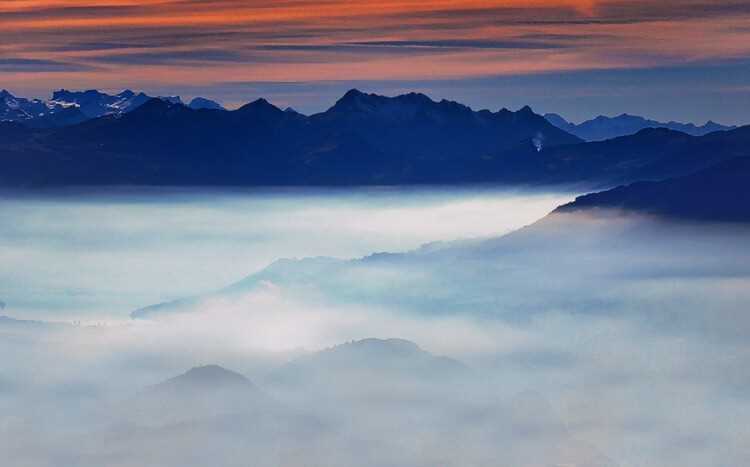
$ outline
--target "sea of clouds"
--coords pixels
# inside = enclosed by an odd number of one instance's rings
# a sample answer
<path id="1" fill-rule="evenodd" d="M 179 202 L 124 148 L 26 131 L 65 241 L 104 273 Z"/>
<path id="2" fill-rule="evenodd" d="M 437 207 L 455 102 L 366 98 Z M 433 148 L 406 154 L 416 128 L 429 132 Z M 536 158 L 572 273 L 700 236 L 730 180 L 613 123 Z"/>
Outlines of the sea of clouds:
<path id="1" fill-rule="evenodd" d="M 117 200 L 119 212 L 74 198 L 70 205 L 55 199 L 47 207 L 16 199 L 3 205 L 26 221 L 4 230 L 3 258 L 22 270 L 18 276 L 5 270 L 4 277 L 18 284 L 40 273 L 42 290 L 52 281 L 97 284 L 93 291 L 133 292 L 137 300 L 118 299 L 116 310 L 79 324 L 49 318 L 74 308 L 28 309 L 37 322 L 0 321 L 0 447 L 12 465 L 206 465 L 382 465 L 635 466 L 684 467 L 744 465 L 750 461 L 748 384 L 750 268 L 747 227 L 669 222 L 618 212 L 555 215 L 505 236 L 499 235 L 543 216 L 559 196 L 421 195 L 412 198 L 387 195 L 335 201 L 312 198 L 301 207 L 286 193 L 266 212 L 235 195 L 209 205 L 188 200 Z M 188 402 L 156 399 L 148 403 L 185 415 L 181 419 L 129 416 L 149 387 L 198 365 L 218 364 L 247 376 L 258 392 L 217 404 L 209 417 Z M 429 353 L 403 354 L 376 346 L 350 360 L 326 360 L 326 348 L 371 337 L 407 339 Z M 225 239 L 227 251 L 216 249 L 203 274 L 218 276 L 199 286 L 199 274 L 189 267 L 191 244 L 197 256 L 212 243 Z M 14 259 L 13 247 L 31 250 L 54 265 Z M 97 275 L 91 266 L 109 254 L 118 261 L 140 258 L 119 268 L 110 262 Z M 8 316 L 26 318 L 5 295 Z M 136 319 L 126 319 L 118 309 L 132 303 Z M 398 364 L 420 358 L 420 370 Z M 57 276 L 59 261 L 67 264 L 68 275 Z M 20 233 L 34 230 L 35 241 L 25 241 Z M 134 277 L 115 280 L 123 270 L 134 271 Z M 170 278 L 187 275 L 184 283 L 173 284 Z M 439 364 L 445 356 L 459 366 Z M 61 252 L 59 241 L 74 250 Z M 274 261 L 282 257 L 314 258 Z"/>

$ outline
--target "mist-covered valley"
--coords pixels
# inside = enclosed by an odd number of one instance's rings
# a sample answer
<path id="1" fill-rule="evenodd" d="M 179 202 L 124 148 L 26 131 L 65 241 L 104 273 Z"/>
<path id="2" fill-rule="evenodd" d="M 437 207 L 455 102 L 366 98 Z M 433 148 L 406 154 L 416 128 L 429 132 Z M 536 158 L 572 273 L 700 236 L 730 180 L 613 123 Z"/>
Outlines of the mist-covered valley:
<path id="1" fill-rule="evenodd" d="M 570 193 L 536 193 L 475 189 L 362 189 L 233 192 L 120 189 L 106 193 L 5 194 L 0 204 L 4 218 L 15 220 L 0 227 L 3 265 L 0 298 L 5 304 L 0 325 L 0 448 L 9 466 L 275 465 L 731 466 L 750 462 L 747 444 L 750 400 L 746 394 L 750 348 L 747 343 L 750 265 L 747 225 L 670 219 L 614 209 L 552 210 L 575 197 Z"/>
<path id="2" fill-rule="evenodd" d="M 750 467 L 750 173 L 750 0 L 282 0 L 0 0 L 0 467 Z"/>

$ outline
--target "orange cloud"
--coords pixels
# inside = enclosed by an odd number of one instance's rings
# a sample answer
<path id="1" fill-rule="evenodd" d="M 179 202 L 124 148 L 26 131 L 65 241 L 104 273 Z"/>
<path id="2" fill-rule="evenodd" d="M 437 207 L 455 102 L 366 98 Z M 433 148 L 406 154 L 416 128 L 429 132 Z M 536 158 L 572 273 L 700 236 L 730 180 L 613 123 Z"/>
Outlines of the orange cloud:
<path id="1" fill-rule="evenodd" d="M 0 2 L 0 54 L 26 66 L 0 66 L 0 76 L 4 83 L 99 86 L 103 83 L 208 83 L 227 79 L 260 80 L 432 79 L 576 70 L 639 67 L 713 59 L 750 57 L 749 4 L 743 0 L 693 0 L 382 0 L 370 1 L 314 0 L 7 0 Z M 687 41 L 691 37 L 703 37 L 703 41 Z M 34 63 L 46 64 L 34 70 Z"/>

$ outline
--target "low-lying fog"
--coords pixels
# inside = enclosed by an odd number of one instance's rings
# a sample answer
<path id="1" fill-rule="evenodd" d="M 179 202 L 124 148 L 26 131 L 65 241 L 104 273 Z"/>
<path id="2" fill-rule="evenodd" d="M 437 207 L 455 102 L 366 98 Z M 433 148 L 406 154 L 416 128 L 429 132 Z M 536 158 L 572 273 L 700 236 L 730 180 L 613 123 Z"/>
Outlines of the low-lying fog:
<path id="1" fill-rule="evenodd" d="M 94 203 L 75 197 L 64 199 L 4 199 L 2 211 L 21 220 L 16 226 L 1 226 L 3 261 L 19 271 L 2 270 L 4 312 L 14 318 L 76 315 L 75 306 L 87 306 L 81 316 L 111 319 L 102 326 L 0 321 L 0 450 L 11 466 L 203 466 L 289 465 L 352 466 L 581 466 L 712 467 L 750 464 L 750 373 L 750 315 L 750 229 L 744 226 L 674 223 L 618 212 L 559 214 L 503 237 L 498 235 L 538 219 L 569 196 L 510 196 L 499 192 L 371 191 L 354 192 L 277 193 L 260 198 L 237 194 L 207 197 L 172 193 L 167 197 L 119 195 Z M 177 297 L 187 298 L 138 310 L 131 321 L 110 318 Z M 60 293 L 70 284 L 82 290 L 87 299 Z M 424 242 L 468 237 L 476 239 L 417 246 Z M 275 262 L 280 257 L 335 256 Z M 404 251 L 351 259 L 377 251 Z"/>
<path id="2" fill-rule="evenodd" d="M 289 189 L 242 191 L 220 191 L 185 189 L 122 189 L 80 193 L 72 191 L 41 194 L 0 193 L 0 299 L 7 304 L 6 314 L 47 319 L 88 321 L 124 317 L 133 309 L 165 300 L 207 292 L 232 283 L 280 258 L 327 256 L 343 258 L 358 257 L 378 251 L 405 251 L 431 241 L 498 235 L 531 223 L 573 196 L 569 194 L 539 194 L 488 189 L 393 188 L 366 188 L 358 189 Z"/>

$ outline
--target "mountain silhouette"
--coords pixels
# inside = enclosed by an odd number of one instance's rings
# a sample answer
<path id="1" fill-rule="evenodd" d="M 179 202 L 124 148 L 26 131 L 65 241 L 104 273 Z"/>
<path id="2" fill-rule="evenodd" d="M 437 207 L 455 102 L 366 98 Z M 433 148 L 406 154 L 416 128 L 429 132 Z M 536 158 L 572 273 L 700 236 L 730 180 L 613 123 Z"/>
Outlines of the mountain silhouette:
<path id="1" fill-rule="evenodd" d="M 57 130 L 37 131 L 15 139 L 25 139 L 0 150 L 3 169 L 0 182 L 7 185 L 95 185 L 118 184 L 168 185 L 323 185 L 464 182 L 497 177 L 487 173 L 488 161 L 507 151 L 537 151 L 537 144 L 547 148 L 581 141 L 556 128 L 528 108 L 517 111 L 475 111 L 458 103 L 446 101 L 436 102 L 421 94 L 387 97 L 351 90 L 327 111 L 310 116 L 283 111 L 261 98 L 233 111 L 213 111 L 197 110 L 161 99 L 152 99 L 136 109 L 118 116 L 109 115 Z"/>
<path id="2" fill-rule="evenodd" d="M 212 100 L 200 97 L 195 97 L 197 98 L 192 99 L 188 105 L 191 108 L 197 110 L 201 109 L 218 110 L 225 110 L 223 106 L 217 102 Z"/>
<path id="3" fill-rule="evenodd" d="M 370 185 L 491 183 L 537 185 L 576 183 L 595 188 L 606 188 L 641 180 L 656 180 L 684 175 L 729 159 L 746 156 L 750 138 L 750 126 L 698 136 L 662 128 L 647 128 L 635 134 L 589 144 L 559 129 L 528 107 L 515 111 L 475 111 L 454 101 L 435 101 L 420 93 L 388 97 L 351 90 L 324 112 L 308 116 L 279 108 L 261 98 L 232 111 L 189 107 L 174 98 L 152 98 L 130 111 L 142 95 L 127 91 L 109 97 L 97 91 L 55 93 L 67 112 L 54 117 L 62 121 L 82 118 L 73 112 L 102 112 L 102 102 L 117 99 L 106 107 L 120 111 L 61 128 L 30 128 L 0 121 L 0 133 L 6 142 L 0 149 L 0 184 L 7 186 L 177 185 L 250 186 Z"/>
<path id="4" fill-rule="evenodd" d="M 623 136 L 631 135 L 648 128 L 664 128 L 685 133 L 694 136 L 702 136 L 713 132 L 730 130 L 737 127 L 723 125 L 710 121 L 701 126 L 690 123 L 668 122 L 661 122 L 634 115 L 622 114 L 615 117 L 599 116 L 593 119 L 577 124 L 571 123 L 558 114 L 549 113 L 544 116 L 550 123 L 567 132 L 588 141 L 601 141 Z"/>

